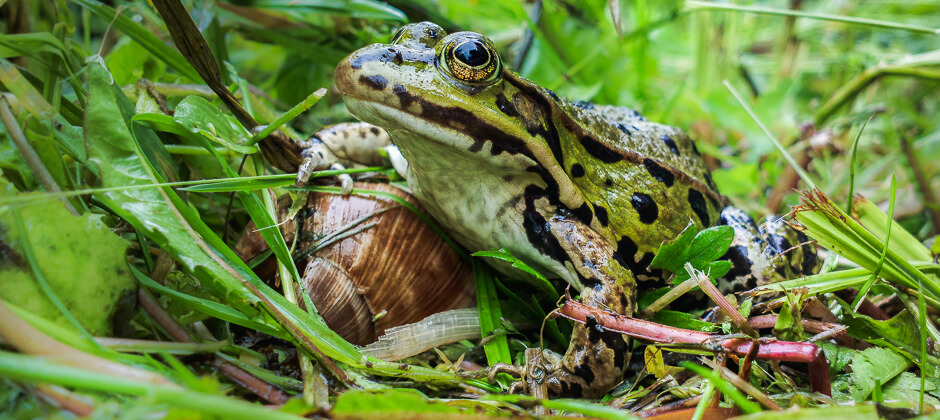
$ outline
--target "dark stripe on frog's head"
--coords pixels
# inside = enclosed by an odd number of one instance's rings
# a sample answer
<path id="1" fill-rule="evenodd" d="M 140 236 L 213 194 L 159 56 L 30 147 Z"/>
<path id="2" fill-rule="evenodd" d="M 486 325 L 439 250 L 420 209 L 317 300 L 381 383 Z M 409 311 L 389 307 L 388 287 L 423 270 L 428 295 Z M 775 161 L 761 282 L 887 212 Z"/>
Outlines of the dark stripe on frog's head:
<path id="1" fill-rule="evenodd" d="M 363 49 L 356 52 L 349 57 L 349 66 L 353 69 L 360 70 L 365 63 L 374 61 L 384 63 L 392 63 L 397 66 L 402 65 L 405 61 L 432 64 L 435 56 L 433 50 L 422 51 L 391 45 L 385 48 L 379 48 Z"/>
<path id="2" fill-rule="evenodd" d="M 537 161 L 537 160 L 525 141 L 504 131 L 481 119 L 472 112 L 464 108 L 456 106 L 443 106 L 410 93 L 406 87 L 400 84 L 395 84 L 391 90 L 399 99 L 402 109 L 408 109 L 415 103 L 420 111 L 416 114 L 423 119 L 453 130 L 458 131 L 472 139 L 473 143 L 468 149 L 473 152 L 478 152 L 483 149 L 486 142 L 491 142 L 491 153 L 494 157 L 504 152 L 512 155 L 521 154 Z"/>

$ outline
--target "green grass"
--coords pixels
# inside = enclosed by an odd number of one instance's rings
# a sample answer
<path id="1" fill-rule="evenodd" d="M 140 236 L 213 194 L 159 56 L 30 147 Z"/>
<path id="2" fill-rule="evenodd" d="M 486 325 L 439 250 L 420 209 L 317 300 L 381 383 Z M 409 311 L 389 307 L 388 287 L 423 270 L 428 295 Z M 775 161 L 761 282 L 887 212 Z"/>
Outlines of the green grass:
<path id="1" fill-rule="evenodd" d="M 43 294 L 57 303 L 47 313 L 25 289 L 0 286 L 0 299 L 37 314 L 27 320 L 43 332 L 84 351 L 160 373 L 194 394 L 139 384 L 72 366 L 56 375 L 56 363 L 12 354 L 0 354 L 0 401 L 8 402 L 0 415 L 36 415 L 56 408 L 35 395 L 37 383 L 59 384 L 113 415 L 168 412 L 184 416 L 200 410 L 209 415 L 253 415 L 258 406 L 240 401 L 258 399 L 202 364 L 213 356 L 182 358 L 182 365 L 151 356 L 116 356 L 84 341 L 72 324 L 44 322 L 66 312 L 56 282 L 96 282 L 82 273 L 59 275 L 46 268 L 64 259 L 37 260 L 21 238 L 54 236 L 56 226 L 32 226 L 19 212 L 61 202 L 133 244 L 121 275 L 155 293 L 169 316 L 190 328 L 189 337 L 198 341 L 208 333 L 232 344 L 210 348 L 226 358 L 256 365 L 300 352 L 332 377 L 331 389 L 416 387 L 435 402 L 492 413 L 533 406 L 524 399 L 492 399 L 486 404 L 460 398 L 456 391 L 499 393 L 499 386 L 434 368 L 439 360 L 409 359 L 410 366 L 364 359 L 357 349 L 327 328 L 317 313 L 302 310 L 256 276 L 231 250 L 235 237 L 251 220 L 260 227 L 277 224 L 271 192 L 284 194 L 292 179 L 265 165 L 254 143 L 265 136 L 243 128 L 244 115 L 300 140 L 326 125 L 352 120 L 332 86 L 332 69 L 344 56 L 363 45 L 386 41 L 403 22 L 433 19 L 449 30 L 474 30 L 491 37 L 508 63 L 517 61 L 515 45 L 530 30 L 534 40 L 517 72 L 567 98 L 633 107 L 651 119 L 686 129 L 709 159 L 716 183 L 735 205 L 755 214 L 785 213 L 801 199 L 794 191 L 816 186 L 831 202 L 818 198 L 799 219 L 820 242 L 843 256 L 835 271 L 791 282 L 812 293 L 828 293 L 848 287 L 862 288 L 873 302 L 894 294 L 903 313 L 883 322 L 856 313 L 857 306 L 825 294 L 827 306 L 855 339 L 868 342 L 913 368 L 884 370 L 872 353 L 857 352 L 854 371 L 835 368 L 834 403 L 879 400 L 917 411 L 923 403 L 936 405 L 937 340 L 938 267 L 922 243 L 937 235 L 940 211 L 936 195 L 940 165 L 940 2 L 867 1 L 863 2 L 546 1 L 535 22 L 526 3 L 488 0 L 389 1 L 296 2 L 264 0 L 251 3 L 183 2 L 218 62 L 204 61 L 202 70 L 218 68 L 217 83 L 230 89 L 245 111 L 236 119 L 205 85 L 201 75 L 176 48 L 158 12 L 144 0 L 118 1 L 114 8 L 92 0 L 0 2 L 8 17 L 0 43 L 3 124 L 0 131 L 0 277 L 42 280 Z M 517 360 L 525 345 L 538 345 L 538 315 L 555 304 L 497 280 L 487 286 L 487 344 L 465 343 L 450 349 L 480 363 L 490 360 Z M 752 374 L 752 381 L 780 404 L 817 405 L 810 398 L 784 398 L 808 389 L 803 379 L 789 380 L 766 364 Z M 118 304 L 117 296 L 100 296 L 102 308 L 122 308 L 123 328 L 112 335 L 165 340 L 168 334 L 138 307 Z M 281 275 L 300 280 L 290 257 L 291 246 L 276 229 L 264 229 L 263 236 L 284 268 Z M 245 335 L 239 325 L 283 339 L 271 354 L 263 354 L 236 340 Z M 426 398 L 396 407 L 375 399 L 371 411 L 433 411 Z M 599 415 L 613 415 L 595 406 L 556 402 L 552 408 Z M 328 386 L 304 370 L 306 403 Z M 560 350 L 568 324 L 551 324 L 545 341 Z M 294 400 L 279 415 L 303 414 L 313 408 Z M 291 361 L 257 376 L 299 373 Z M 855 208 L 860 222 L 840 223 L 843 208 Z M 148 280 L 171 260 L 176 269 Z M 852 192 L 868 199 L 851 207 Z M 499 313 L 514 325 L 499 325 Z M 892 224 L 875 204 L 894 216 Z"/>

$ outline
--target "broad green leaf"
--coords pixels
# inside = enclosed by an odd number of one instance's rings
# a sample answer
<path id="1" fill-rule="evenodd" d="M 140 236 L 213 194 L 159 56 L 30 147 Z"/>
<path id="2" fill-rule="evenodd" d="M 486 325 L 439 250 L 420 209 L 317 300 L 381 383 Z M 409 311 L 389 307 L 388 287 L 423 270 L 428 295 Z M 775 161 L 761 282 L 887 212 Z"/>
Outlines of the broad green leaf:
<path id="1" fill-rule="evenodd" d="M 856 401 L 861 401 L 867 398 L 874 388 L 876 380 L 882 383 L 886 383 L 911 366 L 910 362 L 904 357 L 888 349 L 877 347 L 871 347 L 855 355 L 851 367 L 859 388 L 855 394 Z"/>
<path id="2" fill-rule="evenodd" d="M 704 272 L 714 281 L 729 271 L 732 266 L 730 262 L 722 260 L 714 261 L 726 253 L 733 237 L 733 229 L 728 226 L 715 226 L 698 232 L 697 226 L 693 221 L 685 229 L 675 240 L 662 244 L 650 264 L 651 267 L 662 268 L 670 271 L 676 274 L 672 284 L 679 284 L 691 277 L 684 266 L 687 261 L 696 269 Z"/>
<path id="3" fill-rule="evenodd" d="M 916 407 L 920 400 L 921 378 L 914 374 L 906 371 L 902 373 L 892 380 L 884 384 L 882 391 L 885 401 L 907 401 L 912 407 Z M 925 385 L 926 399 L 927 404 L 937 405 L 940 404 L 940 398 L 938 398 L 936 392 L 940 387 L 940 379 L 933 377 L 928 377 Z"/>
<path id="4" fill-rule="evenodd" d="M 128 243 L 113 233 L 102 221 L 102 216 L 88 213 L 82 216 L 71 215 L 59 200 L 47 200 L 15 209 L 0 208 L 0 230 L 3 242 L 19 249 L 22 256 L 22 248 L 27 241 L 39 270 L 52 291 L 74 317 L 93 335 L 110 335 L 113 315 L 118 308 L 118 300 L 135 289 L 133 278 L 129 276 L 124 256 Z M 0 270 L 0 298 L 13 302 L 32 313 L 65 326 L 70 326 L 65 317 L 51 302 L 36 279 L 28 272 L 11 264 Z M 13 211 L 18 211 L 26 230 L 20 232 L 13 220 Z"/>
<path id="5" fill-rule="evenodd" d="M 696 234 L 690 245 L 688 261 L 695 267 L 708 262 L 715 261 L 726 253 L 734 237 L 734 230 L 729 226 L 717 226 L 712 228 L 706 229 Z"/>
<path id="6" fill-rule="evenodd" d="M 887 320 L 876 320 L 864 315 L 847 311 L 844 315 L 843 323 L 849 327 L 848 332 L 854 337 L 874 343 L 888 343 L 912 355 L 920 355 L 920 333 L 917 320 L 910 312 L 904 311 Z M 935 357 L 928 357 L 932 362 L 927 366 L 934 366 L 939 360 Z"/>
<path id="7" fill-rule="evenodd" d="M 665 269 L 676 273 L 680 273 L 685 263 L 688 259 L 689 248 L 698 231 L 697 225 L 693 222 L 684 229 L 676 239 L 662 244 L 650 264 L 651 267 L 656 267 Z"/>

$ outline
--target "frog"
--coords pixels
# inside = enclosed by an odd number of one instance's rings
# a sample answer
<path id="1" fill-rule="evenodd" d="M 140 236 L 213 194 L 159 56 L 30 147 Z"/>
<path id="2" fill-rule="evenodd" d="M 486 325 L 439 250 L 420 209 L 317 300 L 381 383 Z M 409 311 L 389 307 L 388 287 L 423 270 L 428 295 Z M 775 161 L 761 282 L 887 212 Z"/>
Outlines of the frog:
<path id="1" fill-rule="evenodd" d="M 638 288 L 664 284 L 668 274 L 649 265 L 660 245 L 675 238 L 692 223 L 701 228 L 722 224 L 735 228 L 734 242 L 725 257 L 735 266 L 721 285 L 722 292 L 738 291 L 780 277 L 790 278 L 819 269 L 813 246 L 804 235 L 777 217 L 760 227 L 719 192 L 704 159 L 689 135 L 679 128 L 651 121 L 633 109 L 564 99 L 506 67 L 492 41 L 477 32 L 448 32 L 432 22 L 402 26 L 388 43 L 373 44 L 354 51 L 337 65 L 333 79 L 349 112 L 365 125 L 355 131 L 361 136 L 387 136 L 406 164 L 398 165 L 412 193 L 453 238 L 471 252 L 504 249 L 547 277 L 560 279 L 579 292 L 582 304 L 627 316 L 636 313 Z M 584 324 L 575 324 L 565 355 L 550 360 L 539 375 L 552 396 L 598 398 L 620 382 L 627 371 L 631 353 L 629 340 L 590 319 Z M 492 265 L 506 276 L 518 278 L 526 276 L 508 264 L 497 262 Z"/>

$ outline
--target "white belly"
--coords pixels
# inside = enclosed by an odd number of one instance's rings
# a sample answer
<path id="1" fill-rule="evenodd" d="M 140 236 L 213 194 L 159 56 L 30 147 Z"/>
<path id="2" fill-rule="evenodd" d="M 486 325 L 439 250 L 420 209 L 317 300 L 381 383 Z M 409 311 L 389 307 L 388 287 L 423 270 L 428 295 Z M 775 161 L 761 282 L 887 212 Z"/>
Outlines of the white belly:
<path id="1" fill-rule="evenodd" d="M 523 212 L 525 208 L 524 189 L 530 185 L 546 187 L 537 174 L 525 171 L 526 167 L 533 165 L 530 160 L 518 156 L 517 165 L 511 166 L 488 165 L 463 151 L 459 154 L 445 146 L 421 142 L 421 154 L 414 155 L 412 143 L 399 148 L 409 165 L 407 180 L 410 188 L 425 208 L 455 240 L 472 252 L 505 248 L 515 256 L 550 278 L 559 277 L 578 287 L 580 283 L 572 269 L 538 251 L 531 243 L 523 224 Z M 501 273 L 514 278 L 527 279 L 527 273 L 487 258 Z M 478 152 L 489 154 L 488 149 Z"/>

